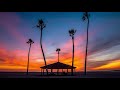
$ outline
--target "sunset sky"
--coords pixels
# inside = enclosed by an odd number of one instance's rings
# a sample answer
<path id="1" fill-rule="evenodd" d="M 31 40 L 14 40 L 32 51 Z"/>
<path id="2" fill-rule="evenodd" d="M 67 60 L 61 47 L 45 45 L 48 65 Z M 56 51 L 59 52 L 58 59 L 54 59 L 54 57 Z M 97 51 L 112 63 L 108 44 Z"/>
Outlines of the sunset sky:
<path id="1" fill-rule="evenodd" d="M 83 23 L 82 18 L 83 12 L 0 12 L 0 71 L 14 71 L 18 72 L 22 71 L 26 71 L 27 62 L 28 58 L 28 54 L 29 44 L 26 43 L 30 37 L 34 42 L 36 43 L 32 44 L 30 55 L 30 70 L 28 71 L 36 71 L 34 72 L 40 71 L 40 66 L 44 66 L 44 62 L 40 46 L 40 33 L 39 29 L 33 26 L 37 25 L 38 19 L 43 19 L 46 24 L 46 28 L 44 28 L 43 33 L 43 48 L 45 53 L 47 64 L 51 64 L 52 63 L 57 62 L 58 54 L 57 56 L 56 48 L 60 48 L 61 49 L 60 54 L 60 62 L 62 62 L 66 64 L 72 65 L 72 41 L 70 36 L 69 35 L 68 30 L 73 29 L 77 30 L 75 36 L 74 34 L 75 40 L 75 59 L 74 64 L 77 68 L 76 67 L 76 71 L 83 71 L 84 69 L 85 46 L 86 44 L 86 35 L 87 23 L 85 20 Z M 120 12 L 90 12 L 90 21 L 89 34 L 89 38 L 87 70 L 94 70 L 92 71 L 101 70 L 119 70 L 120 68 Z"/>

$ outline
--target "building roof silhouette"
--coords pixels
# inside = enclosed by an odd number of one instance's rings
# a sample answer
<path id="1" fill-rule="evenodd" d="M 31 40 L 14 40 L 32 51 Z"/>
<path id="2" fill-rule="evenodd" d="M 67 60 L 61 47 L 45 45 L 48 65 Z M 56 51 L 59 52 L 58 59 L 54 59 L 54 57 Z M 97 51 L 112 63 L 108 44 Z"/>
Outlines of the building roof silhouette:
<path id="1" fill-rule="evenodd" d="M 72 68 L 72 66 L 59 62 L 57 62 L 55 63 L 44 66 L 40 67 L 40 68 L 44 69 L 48 68 L 46 69 L 72 69 Z M 73 68 L 77 68 L 75 67 L 73 67 Z"/>

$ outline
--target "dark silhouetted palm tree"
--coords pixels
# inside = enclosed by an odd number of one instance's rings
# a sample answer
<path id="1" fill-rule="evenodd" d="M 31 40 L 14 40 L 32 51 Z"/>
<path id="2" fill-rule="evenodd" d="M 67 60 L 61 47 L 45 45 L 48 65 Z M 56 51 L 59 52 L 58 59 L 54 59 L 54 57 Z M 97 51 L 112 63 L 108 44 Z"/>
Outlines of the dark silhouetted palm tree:
<path id="1" fill-rule="evenodd" d="M 29 63 L 29 57 L 30 53 L 31 45 L 34 43 L 32 39 L 29 39 L 28 42 L 25 43 L 31 44 L 30 45 L 28 53 L 28 57 L 27 70 L 27 75 L 28 75 Z"/>
<path id="2" fill-rule="evenodd" d="M 59 54 L 60 48 L 58 48 L 57 47 L 56 52 L 58 52 L 58 63 L 59 61 Z"/>
<path id="3" fill-rule="evenodd" d="M 73 71 L 74 63 L 74 35 L 76 32 L 76 30 L 72 29 L 68 31 L 70 32 L 69 33 L 72 38 L 73 46 L 73 51 L 72 64 L 72 68 L 71 75 L 73 75 Z"/>
<path id="4" fill-rule="evenodd" d="M 89 24 L 89 20 L 90 14 L 87 13 L 89 12 L 85 12 L 83 15 L 82 20 L 83 18 L 83 21 L 87 20 L 88 21 L 87 26 L 87 36 L 86 43 L 86 47 L 85 60 L 85 69 L 84 73 L 86 76 L 86 68 L 87 64 L 86 66 L 87 62 L 87 55 L 88 51 L 87 53 L 88 49 L 88 34 Z"/>
<path id="5" fill-rule="evenodd" d="M 57 47 L 56 52 L 58 52 L 58 63 L 59 61 L 59 54 L 60 48 L 58 48 Z M 57 75 L 59 71 L 59 70 L 58 68 L 57 71 Z"/>
<path id="6" fill-rule="evenodd" d="M 42 19 L 41 19 L 37 21 L 39 22 L 38 23 L 37 28 L 39 28 L 41 33 L 40 34 L 40 44 L 43 56 L 44 60 L 45 66 L 47 65 L 45 56 L 42 45 L 42 34 L 43 28 L 47 27 L 46 26 Z M 47 76 L 48 74 L 48 69 L 46 68 Z"/>

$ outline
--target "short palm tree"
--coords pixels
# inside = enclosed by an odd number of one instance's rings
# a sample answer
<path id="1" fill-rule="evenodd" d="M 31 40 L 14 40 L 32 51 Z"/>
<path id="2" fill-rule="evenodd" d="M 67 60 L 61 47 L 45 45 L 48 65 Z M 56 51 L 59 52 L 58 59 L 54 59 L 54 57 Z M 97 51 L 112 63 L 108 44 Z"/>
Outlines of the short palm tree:
<path id="1" fill-rule="evenodd" d="M 29 57 L 30 53 L 31 45 L 34 43 L 32 39 L 30 39 L 25 43 L 28 43 L 30 45 L 28 53 L 28 57 L 27 70 L 27 75 L 28 75 L 29 63 Z"/>
<path id="2" fill-rule="evenodd" d="M 57 47 L 56 52 L 58 52 L 58 63 L 59 61 L 59 54 L 60 48 L 58 48 Z M 59 71 L 59 70 L 58 68 L 57 71 L 57 75 Z"/>
<path id="3" fill-rule="evenodd" d="M 69 34 L 72 38 L 73 46 L 73 50 L 72 63 L 72 68 L 71 75 L 73 75 L 73 71 L 74 63 L 74 35 L 76 32 L 76 30 L 72 29 L 70 31 L 69 29 Z"/>
<path id="4" fill-rule="evenodd" d="M 58 63 L 59 61 L 59 54 L 60 48 L 58 48 L 57 47 L 56 52 L 58 52 Z"/>

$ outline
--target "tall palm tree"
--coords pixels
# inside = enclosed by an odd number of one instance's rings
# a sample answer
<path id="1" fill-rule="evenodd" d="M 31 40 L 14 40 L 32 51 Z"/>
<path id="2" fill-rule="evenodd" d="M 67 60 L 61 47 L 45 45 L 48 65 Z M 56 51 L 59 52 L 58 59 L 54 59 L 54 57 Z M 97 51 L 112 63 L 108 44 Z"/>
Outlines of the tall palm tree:
<path id="1" fill-rule="evenodd" d="M 87 55 L 88 51 L 87 53 L 88 49 L 88 34 L 89 24 L 89 20 L 90 14 L 87 13 L 89 12 L 85 12 L 83 15 L 82 20 L 83 18 L 83 21 L 87 20 L 88 24 L 87 22 L 87 35 L 86 46 L 85 59 L 85 69 L 84 73 L 86 76 L 86 68 L 87 64 L 86 66 L 87 62 Z"/>
<path id="2" fill-rule="evenodd" d="M 38 23 L 37 28 L 39 28 L 41 33 L 40 34 L 40 44 L 43 56 L 44 60 L 45 66 L 47 65 L 45 56 L 42 45 L 42 34 L 43 28 L 47 27 L 46 26 L 42 19 L 41 19 L 37 21 L 39 22 Z M 47 76 L 48 74 L 48 69 L 46 68 Z"/>
<path id="3" fill-rule="evenodd" d="M 58 48 L 57 47 L 56 52 L 58 52 L 58 63 L 59 61 L 59 54 L 60 48 Z M 57 71 L 57 75 L 59 71 L 59 70 L 58 68 Z"/>
<path id="4" fill-rule="evenodd" d="M 30 53 L 31 45 L 34 43 L 32 39 L 29 39 L 26 43 L 30 44 L 30 45 L 28 53 L 28 57 L 27 70 L 27 75 L 28 75 L 29 63 L 29 57 Z"/>
<path id="5" fill-rule="evenodd" d="M 76 32 L 76 30 L 72 29 L 68 31 L 70 32 L 69 33 L 72 38 L 73 46 L 73 51 L 72 64 L 72 68 L 71 75 L 73 75 L 73 71 L 74 63 L 74 35 Z"/>

